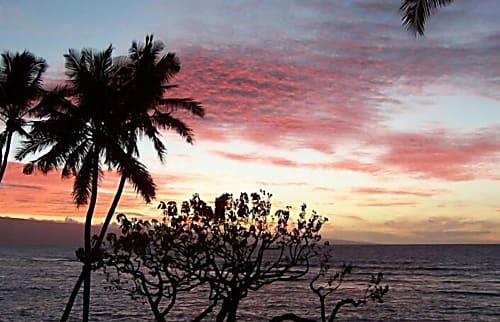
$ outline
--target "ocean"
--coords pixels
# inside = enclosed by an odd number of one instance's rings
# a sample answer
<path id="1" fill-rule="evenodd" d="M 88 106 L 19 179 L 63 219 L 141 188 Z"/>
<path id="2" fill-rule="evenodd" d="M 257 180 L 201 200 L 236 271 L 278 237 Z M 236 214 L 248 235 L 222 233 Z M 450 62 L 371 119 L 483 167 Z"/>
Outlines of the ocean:
<path id="1" fill-rule="evenodd" d="M 384 284 L 389 284 L 390 290 L 383 303 L 369 303 L 359 308 L 346 307 L 340 311 L 336 321 L 500 321 L 500 245 L 333 245 L 335 263 L 340 265 L 344 262 L 353 264 L 353 273 L 347 280 L 342 291 L 333 294 L 332 300 L 361 294 L 371 273 L 384 272 Z M 81 266 L 75 259 L 74 249 L 59 247 L 0 247 L 0 321 L 58 321 Z M 273 316 L 289 312 L 311 318 L 319 318 L 319 302 L 308 287 L 308 279 L 272 284 L 256 292 L 252 292 L 242 301 L 238 314 L 238 321 L 268 321 Z M 126 294 L 109 290 L 103 273 L 95 273 L 93 278 L 91 306 L 91 321 L 153 321 L 148 306 L 142 302 L 133 300 Z M 168 321 L 189 321 L 195 313 L 203 310 L 207 300 L 194 292 L 181 296 L 177 307 L 168 317 Z M 71 321 L 79 321 L 81 302 L 80 296 L 75 304 Z"/>

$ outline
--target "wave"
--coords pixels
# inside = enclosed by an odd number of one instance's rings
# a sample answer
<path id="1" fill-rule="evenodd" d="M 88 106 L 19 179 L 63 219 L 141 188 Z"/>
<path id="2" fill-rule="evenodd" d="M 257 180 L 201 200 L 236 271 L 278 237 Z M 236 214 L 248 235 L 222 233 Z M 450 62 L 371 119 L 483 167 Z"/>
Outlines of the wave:
<path id="1" fill-rule="evenodd" d="M 72 262 L 77 261 L 73 258 L 66 257 L 68 258 L 62 257 L 32 257 L 28 260 L 35 262 Z"/>
<path id="2" fill-rule="evenodd" d="M 478 291 L 460 290 L 438 290 L 440 291 L 436 291 L 436 293 L 454 295 L 478 296 L 493 297 L 500 297 L 500 293 L 482 291 Z"/>

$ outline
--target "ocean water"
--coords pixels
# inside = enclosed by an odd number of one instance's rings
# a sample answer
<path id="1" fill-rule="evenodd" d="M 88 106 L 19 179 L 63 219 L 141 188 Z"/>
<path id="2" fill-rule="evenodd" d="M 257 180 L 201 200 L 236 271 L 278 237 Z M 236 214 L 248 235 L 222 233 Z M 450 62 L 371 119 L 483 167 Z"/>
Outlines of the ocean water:
<path id="1" fill-rule="evenodd" d="M 371 273 L 383 272 L 390 289 L 383 304 L 369 303 L 359 308 L 344 307 L 337 317 L 339 321 L 500 321 L 500 245 L 340 245 L 333 246 L 336 263 L 353 263 L 354 269 L 341 291 L 332 295 L 332 300 L 361 294 Z M 24 248 L 0 247 L 0 321 L 58 321 L 81 267 L 75 259 L 73 249 L 63 248 Z M 238 321 L 268 321 L 273 316 L 289 312 L 311 318 L 319 318 L 318 300 L 308 288 L 308 280 L 306 278 L 296 282 L 283 282 L 270 285 L 256 292 L 252 292 L 242 301 L 238 314 Z M 124 293 L 107 290 L 104 275 L 98 272 L 93 278 L 91 321 L 153 321 L 147 305 L 131 299 Z M 195 292 L 182 295 L 176 308 L 168 317 L 168 321 L 188 321 L 204 308 L 207 299 Z M 75 305 L 71 321 L 78 321 L 82 302 L 79 296 Z"/>

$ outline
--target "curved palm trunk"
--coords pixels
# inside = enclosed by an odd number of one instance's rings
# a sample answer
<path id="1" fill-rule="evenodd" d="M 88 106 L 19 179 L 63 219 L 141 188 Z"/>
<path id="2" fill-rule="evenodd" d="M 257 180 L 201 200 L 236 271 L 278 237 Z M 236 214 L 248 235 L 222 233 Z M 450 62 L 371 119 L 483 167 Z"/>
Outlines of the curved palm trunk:
<path id="1" fill-rule="evenodd" d="M 9 132 L 7 136 L 5 151 L 5 153 L 3 156 L 3 160 L 1 160 L 0 173 L 0 184 L 2 181 L 3 177 L 6 170 L 8 159 L 9 152 L 12 138 L 13 134 L 13 132 Z M 1 156 L 1 152 L 0 154 Z"/>
<path id="2" fill-rule="evenodd" d="M 60 321 L 62 322 L 66 322 L 68 319 L 71 312 L 71 310 L 74 304 L 74 302 L 83 282 L 84 278 L 84 272 L 82 268 L 82 272 L 81 272 L 69 298 L 64 311 L 63 316 L 62 316 Z"/>
<path id="3" fill-rule="evenodd" d="M 105 236 L 108 227 L 112 219 L 117 207 L 122 194 L 126 181 L 126 176 L 122 175 L 114 198 L 111 204 L 104 222 L 102 227 L 97 241 L 94 247 L 99 248 Z M 66 322 L 68 319 L 75 300 L 78 293 L 84 280 L 84 271 L 82 270 L 74 287 L 66 305 L 65 310 L 61 318 L 60 322 Z"/>
<path id="4" fill-rule="evenodd" d="M 97 200 L 99 168 L 99 164 L 98 153 L 95 153 L 94 167 L 93 172 L 91 192 L 91 197 L 89 205 L 86 216 L 84 232 L 84 241 L 85 259 L 83 269 L 84 280 L 83 301 L 83 311 L 82 322 L 88 322 L 90 309 L 90 300 L 91 278 L 91 262 L 90 255 L 92 251 L 91 242 L 91 231 L 92 219 L 96 204 Z"/>
<path id="5" fill-rule="evenodd" d="M 121 197 L 126 182 L 126 178 L 123 174 L 120 179 L 120 180 L 115 196 L 109 209 L 106 217 L 101 228 L 101 230 L 96 243 L 94 246 L 96 248 L 100 247 L 103 241 L 109 225 L 112 219 L 117 207 Z"/>

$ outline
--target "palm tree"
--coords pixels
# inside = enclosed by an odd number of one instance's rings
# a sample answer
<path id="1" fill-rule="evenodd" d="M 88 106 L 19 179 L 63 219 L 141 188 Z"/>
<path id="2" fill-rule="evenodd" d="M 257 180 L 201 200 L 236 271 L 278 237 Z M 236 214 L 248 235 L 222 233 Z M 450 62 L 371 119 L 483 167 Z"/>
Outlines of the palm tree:
<path id="1" fill-rule="evenodd" d="M 142 44 L 134 41 L 129 51 L 128 71 L 125 78 L 129 80 L 123 87 L 123 102 L 122 117 L 125 121 L 125 127 L 127 142 L 127 152 L 138 156 L 137 141 L 139 136 L 144 136 L 152 141 L 160 161 L 164 162 L 166 155 L 166 148 L 160 138 L 160 130 L 174 130 L 190 144 L 194 142 L 193 131 L 181 120 L 175 117 L 173 113 L 180 109 L 185 110 L 198 117 L 204 117 L 204 111 L 200 103 L 189 98 L 165 98 L 166 91 L 176 86 L 168 84 L 172 77 L 180 71 L 180 64 L 174 52 L 161 55 L 165 45 L 159 41 L 153 41 L 153 36 L 146 36 L 146 42 Z M 104 237 L 106 231 L 122 192 L 124 183 L 123 176 L 113 202 L 95 246 L 99 247 Z"/>
<path id="2" fill-rule="evenodd" d="M 101 120 L 101 124 L 105 121 L 109 123 L 110 129 L 107 133 L 114 133 L 112 137 L 117 138 L 122 149 L 121 158 L 125 160 L 124 155 L 129 158 L 134 158 L 139 156 L 137 142 L 139 136 L 145 136 L 152 141 L 161 161 L 165 159 L 166 149 L 160 138 L 160 129 L 173 129 L 190 143 L 194 142 L 192 130 L 171 114 L 178 109 L 186 109 L 196 116 L 204 116 L 204 110 L 199 103 L 190 99 L 180 99 L 164 98 L 165 91 L 172 86 L 166 85 L 172 76 L 181 69 L 174 53 L 159 57 L 164 45 L 160 42 L 153 42 L 153 37 L 146 37 L 145 45 L 134 42 L 130 51 L 130 57 L 126 60 L 122 58 L 115 60 L 115 68 L 111 75 L 114 95 L 111 96 L 113 103 L 110 107 L 108 119 Z M 118 204 L 127 179 L 137 186 L 135 181 L 142 180 L 141 176 L 132 179 L 126 167 L 117 162 L 116 167 L 121 176 L 118 188 L 107 215 L 99 236 L 85 253 L 94 254 L 98 250 Z M 84 305 L 87 294 L 85 290 L 91 271 L 84 266 L 81 274 L 71 294 L 61 321 L 66 321 L 82 283 L 84 281 Z M 59 108 L 60 94 L 46 97 L 47 105 Z M 154 196 L 154 184 L 151 184 L 152 192 L 151 196 Z"/>
<path id="3" fill-rule="evenodd" d="M 409 30 L 416 35 L 423 36 L 425 28 L 425 24 L 427 20 L 436 9 L 450 4 L 455 0 L 402 0 L 402 3 L 400 9 L 402 13 L 402 17 L 403 25 Z"/>
<path id="4" fill-rule="evenodd" d="M 164 47 L 163 43 L 153 40 L 153 36 L 147 36 L 145 44 L 133 42 L 129 52 L 126 69 L 122 72 L 121 77 L 127 81 L 122 88 L 124 109 L 120 110 L 126 114 L 121 116 L 126 119 L 125 126 L 129 138 L 128 153 L 138 154 L 137 145 L 137 135 L 144 135 L 152 141 L 159 158 L 163 162 L 167 151 L 159 136 L 159 130 L 173 129 L 189 143 L 193 143 L 193 131 L 171 113 L 179 109 L 186 110 L 198 117 L 204 117 L 204 110 L 199 103 L 188 98 L 165 98 L 165 91 L 175 86 L 167 84 L 173 76 L 180 71 L 180 63 L 173 52 L 160 56 Z M 125 176 L 122 175 L 116 192 L 98 237 L 93 246 L 96 250 L 100 247 L 112 218 L 118 205 L 125 183 Z M 82 272 L 74 287 L 67 304 L 61 320 L 65 322 L 68 318 L 84 277 Z"/>
<path id="5" fill-rule="evenodd" d="M 38 57 L 27 51 L 13 54 L 9 52 L 5 52 L 1 55 L 0 74 L 0 122 L 5 123 L 5 128 L 0 134 L 0 183 L 1 183 L 7 167 L 9 153 L 13 136 L 16 133 L 22 137 L 27 137 L 28 133 L 24 129 L 27 123 L 25 117 L 30 116 L 32 103 L 38 99 L 43 92 L 42 85 L 42 76 L 46 69 L 47 65 L 44 59 Z"/>
<path id="6" fill-rule="evenodd" d="M 92 261 L 91 232 L 92 219 L 97 200 L 99 181 L 102 176 L 102 167 L 115 168 L 134 184 L 134 187 L 148 203 L 155 195 L 155 185 L 145 166 L 124 150 L 127 141 L 121 127 L 122 120 L 115 117 L 116 111 L 120 108 L 118 99 L 120 92 L 116 82 L 122 66 L 112 63 L 112 49 L 110 45 L 105 51 L 95 53 L 89 49 L 85 49 L 78 53 L 74 50 L 65 55 L 67 75 L 69 79 L 69 84 L 48 94 L 37 107 L 37 112 L 45 118 L 33 123 L 30 137 L 26 141 L 16 157 L 21 160 L 30 155 L 43 153 L 24 167 L 24 173 L 31 174 L 35 169 L 45 173 L 61 167 L 62 178 L 74 177 L 73 196 L 77 206 L 88 204 L 84 232 L 84 247 L 78 258 L 83 262 L 84 279 L 84 290 L 83 321 L 88 321 L 90 297 L 90 276 Z"/>

